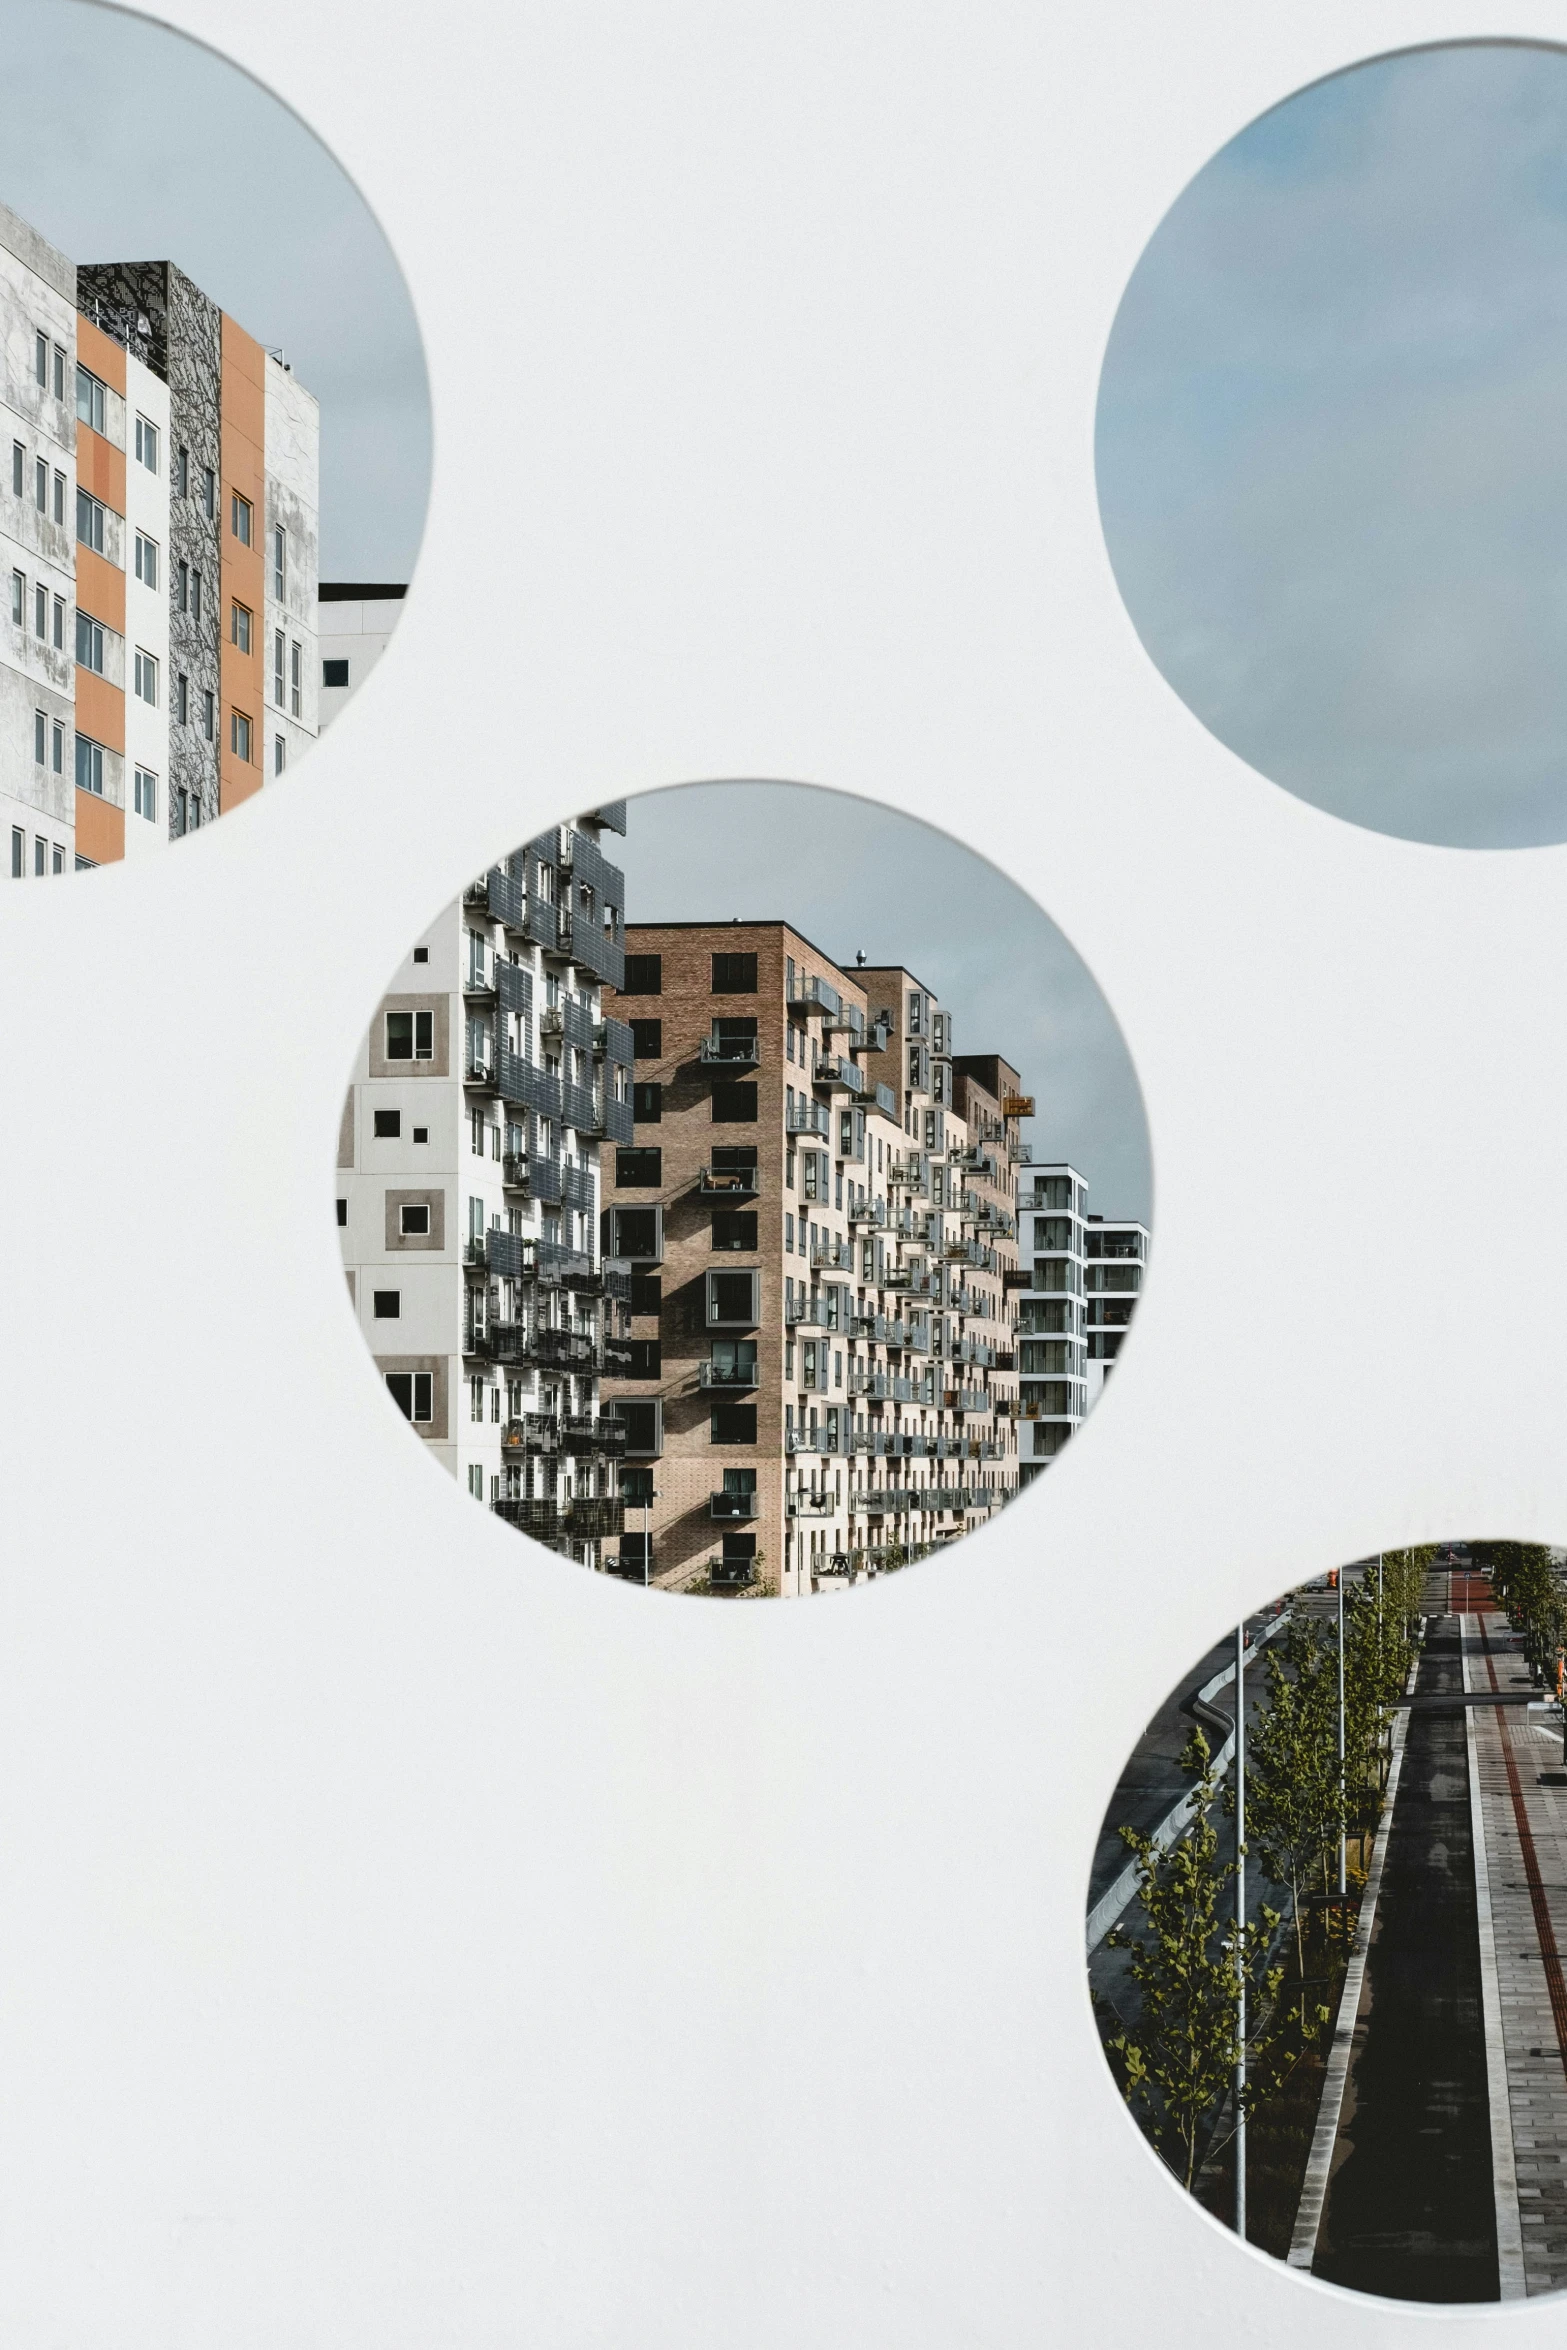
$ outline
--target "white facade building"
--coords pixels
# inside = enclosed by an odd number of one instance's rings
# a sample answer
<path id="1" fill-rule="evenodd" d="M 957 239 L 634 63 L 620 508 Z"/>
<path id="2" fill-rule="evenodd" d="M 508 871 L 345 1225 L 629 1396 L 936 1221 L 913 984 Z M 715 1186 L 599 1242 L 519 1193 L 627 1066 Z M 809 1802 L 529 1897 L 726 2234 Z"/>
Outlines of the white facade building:
<path id="1" fill-rule="evenodd" d="M 1060 1452 L 1081 1423 L 1088 1406 L 1084 1294 L 1086 1185 L 1075 1167 L 1063 1162 L 1021 1168 L 1017 1200 L 1020 1271 L 1029 1275 L 1029 1284 L 1017 1297 L 1020 1401 L 1019 1478 L 1026 1483 Z"/>
<path id="2" fill-rule="evenodd" d="M 125 459 L 125 600 L 128 667 L 122 790 L 125 856 L 134 858 L 162 848 L 169 842 L 170 583 L 169 398 L 167 383 L 129 352 L 125 361 L 127 389 L 119 404 Z"/>
<path id="3" fill-rule="evenodd" d="M 1137 1220 L 1106 1218 L 1091 1214 L 1086 1218 L 1084 1275 L 1087 1359 L 1087 1406 L 1096 1403 L 1115 1361 L 1140 1296 L 1150 1237 L 1147 1228 Z"/>
<path id="4" fill-rule="evenodd" d="M 319 591 L 318 624 L 320 662 L 320 724 L 324 728 L 375 667 L 399 619 L 406 590 L 402 584 L 322 582 Z"/>

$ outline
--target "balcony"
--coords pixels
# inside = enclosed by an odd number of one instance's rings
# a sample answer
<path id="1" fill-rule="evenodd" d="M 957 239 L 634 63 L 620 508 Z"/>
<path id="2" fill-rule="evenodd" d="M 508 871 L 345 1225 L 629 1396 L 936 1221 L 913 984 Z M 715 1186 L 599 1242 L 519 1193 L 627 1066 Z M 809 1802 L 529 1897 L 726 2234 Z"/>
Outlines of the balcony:
<path id="1" fill-rule="evenodd" d="M 824 1435 L 818 1429 L 806 1428 L 787 1428 L 785 1434 L 785 1447 L 788 1454 L 810 1453 L 815 1454 L 826 1454 L 830 1449 Z"/>
<path id="2" fill-rule="evenodd" d="M 527 937 L 550 953 L 559 950 L 559 924 L 556 906 L 552 902 L 535 895 L 527 899 L 520 926 Z"/>
<path id="3" fill-rule="evenodd" d="M 462 990 L 465 998 L 483 1000 L 495 995 L 495 981 L 492 968 L 488 977 L 483 967 L 471 962 L 463 979 Z"/>
<path id="4" fill-rule="evenodd" d="M 789 1133 L 828 1140 L 831 1133 L 830 1113 L 825 1105 L 804 1097 L 797 1097 L 794 1103 L 786 1109 L 786 1128 Z"/>
<path id="5" fill-rule="evenodd" d="M 594 1032 L 593 1047 L 594 1054 L 614 1065 L 632 1066 L 634 1059 L 633 1033 L 629 1024 L 606 1015 Z"/>
<path id="6" fill-rule="evenodd" d="M 535 1452 L 555 1452 L 561 1425 L 555 1415 L 531 1412 L 504 1424 L 501 1441 L 503 1456 Z"/>
<path id="7" fill-rule="evenodd" d="M 543 1204 L 555 1204 L 561 1201 L 562 1183 L 562 1169 L 560 1161 L 533 1154 L 529 1161 L 529 1187 L 532 1198 Z"/>
<path id="8" fill-rule="evenodd" d="M 620 1498 L 603 1496 L 587 1497 L 574 1497 L 568 1502 L 566 1512 L 566 1531 L 570 1536 L 580 1539 L 599 1539 L 622 1536 L 624 1532 L 625 1504 Z"/>
<path id="9" fill-rule="evenodd" d="M 696 1190 L 704 1197 L 721 1198 L 727 1201 L 754 1200 L 759 1194 L 759 1178 L 754 1165 L 749 1171 L 733 1170 L 716 1171 L 704 1165 L 699 1172 Z"/>
<path id="10" fill-rule="evenodd" d="M 564 1205 L 592 1214 L 595 1204 L 595 1184 L 593 1171 L 566 1163 L 561 1170 L 561 1198 Z"/>
<path id="11" fill-rule="evenodd" d="M 592 1089 L 567 1081 L 562 1084 L 562 1115 L 565 1123 L 581 1134 L 592 1135 L 597 1133 L 600 1121 Z"/>
<path id="12" fill-rule="evenodd" d="M 559 1118 L 561 1110 L 561 1088 L 558 1076 L 539 1068 L 503 1045 L 497 1049 L 495 1084 L 504 1099 L 533 1111 L 538 1115 Z"/>
<path id="13" fill-rule="evenodd" d="M 882 1082 L 877 1082 L 870 1100 L 873 1107 L 895 1123 L 901 1124 L 897 1096 L 893 1088 Z"/>
<path id="14" fill-rule="evenodd" d="M 585 1371 L 595 1369 L 598 1350 L 597 1341 L 591 1333 L 561 1328 L 536 1329 L 527 1345 L 527 1353 L 543 1366 Z"/>
<path id="15" fill-rule="evenodd" d="M 798 1290 L 791 1300 L 786 1294 L 784 1318 L 787 1326 L 794 1327 L 825 1329 L 829 1327 L 825 1317 L 825 1308 L 820 1298 L 812 1297 Z"/>
<path id="16" fill-rule="evenodd" d="M 502 1495 L 495 1499 L 491 1506 L 494 1513 L 519 1530 L 539 1541 L 552 1543 L 559 1540 L 562 1532 L 560 1511 L 554 1499 Z"/>
<path id="17" fill-rule="evenodd" d="M 731 1072 L 756 1069 L 760 1064 L 759 1040 L 754 1036 L 746 1038 L 732 1037 L 715 1038 L 710 1036 L 700 1040 L 699 1059 L 703 1065 Z"/>
<path id="18" fill-rule="evenodd" d="M 844 1056 L 826 1056 L 819 1060 L 812 1076 L 813 1084 L 847 1091 L 857 1098 L 866 1091 L 869 1081 L 866 1075 L 854 1061 Z"/>
<path id="19" fill-rule="evenodd" d="M 524 893 L 515 881 L 498 867 L 493 867 L 485 875 L 469 885 L 464 894 L 464 904 L 480 908 L 515 931 L 522 931 L 525 927 Z"/>
<path id="20" fill-rule="evenodd" d="M 821 1013 L 834 1022 L 839 1021 L 843 1008 L 841 996 L 824 979 L 798 975 L 788 997 L 790 1009 L 800 1009 L 809 1013 Z"/>
<path id="21" fill-rule="evenodd" d="M 812 1270 L 826 1270 L 844 1273 L 852 1277 L 855 1271 L 855 1256 L 852 1243 L 834 1238 L 813 1243 L 810 1255 Z"/>
<path id="22" fill-rule="evenodd" d="M 851 1206 L 847 1211 L 849 1224 L 869 1229 L 883 1229 L 887 1221 L 887 1208 L 884 1200 L 868 1198 Z"/>
<path id="23" fill-rule="evenodd" d="M 992 1400 L 988 1393 L 982 1389 L 967 1387 L 945 1389 L 942 1393 L 943 1408 L 962 1413 L 988 1412 L 992 1407 Z"/>
<path id="24" fill-rule="evenodd" d="M 464 1082 L 468 1087 L 493 1094 L 499 1092 L 496 1057 L 492 1050 L 482 1047 L 470 1046 L 465 1055 L 464 1066 Z"/>
<path id="25" fill-rule="evenodd" d="M 759 1372 L 757 1364 L 753 1362 L 732 1365 L 706 1362 L 699 1365 L 698 1382 L 700 1389 L 731 1393 L 754 1391 L 759 1385 Z"/>
<path id="26" fill-rule="evenodd" d="M 593 1272 L 592 1260 L 586 1253 L 567 1248 L 558 1243 L 540 1240 L 531 1243 L 527 1269 L 542 1287 L 582 1286 L 591 1280 Z"/>
<path id="27" fill-rule="evenodd" d="M 1019 1093 L 1002 1095 L 1000 1106 L 1003 1117 L 1007 1119 L 1035 1116 L 1035 1097 Z"/>
<path id="28" fill-rule="evenodd" d="M 787 1501 L 788 1514 L 792 1517 L 815 1518 L 829 1518 L 837 1514 L 840 1506 L 833 1495 L 820 1492 L 804 1491 L 789 1494 Z"/>
<path id="29" fill-rule="evenodd" d="M 710 1492 L 709 1515 L 712 1520 L 728 1522 L 753 1522 L 758 1517 L 758 1502 L 755 1492 L 734 1492 L 725 1490 Z"/>
<path id="30" fill-rule="evenodd" d="M 756 1581 L 756 1570 L 753 1561 L 746 1559 L 726 1559 L 711 1562 L 708 1579 L 710 1588 L 714 1593 L 744 1590 Z"/>

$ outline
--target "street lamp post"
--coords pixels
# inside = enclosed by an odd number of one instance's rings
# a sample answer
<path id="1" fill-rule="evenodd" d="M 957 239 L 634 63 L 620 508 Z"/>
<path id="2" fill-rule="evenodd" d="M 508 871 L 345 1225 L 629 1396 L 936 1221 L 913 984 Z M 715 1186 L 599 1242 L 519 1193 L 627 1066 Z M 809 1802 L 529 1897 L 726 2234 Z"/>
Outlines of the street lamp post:
<path id="1" fill-rule="evenodd" d="M 1245 1619 L 1237 1624 L 1235 1638 L 1235 1935 L 1238 1991 L 1235 2084 L 1236 2121 L 1235 2132 L 1235 2230 L 1243 2242 L 1246 2237 L 1246 2172 L 1247 2160 L 1245 2094 L 1247 2073 L 1246 2054 L 1247 2011 L 1245 1957 L 1246 1909 L 1245 1874 Z"/>

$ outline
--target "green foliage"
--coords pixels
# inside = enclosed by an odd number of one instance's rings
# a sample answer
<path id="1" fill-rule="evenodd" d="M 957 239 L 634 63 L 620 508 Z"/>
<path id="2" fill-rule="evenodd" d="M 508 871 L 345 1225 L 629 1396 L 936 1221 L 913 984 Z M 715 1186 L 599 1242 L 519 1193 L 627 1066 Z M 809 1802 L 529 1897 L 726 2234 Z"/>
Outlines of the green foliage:
<path id="1" fill-rule="evenodd" d="M 1312 1883 L 1331 1891 L 1344 1812 L 1337 1760 L 1337 1643 L 1325 1624 L 1300 1617 L 1273 1643 L 1266 1655 L 1267 1694 L 1264 1708 L 1249 1726 L 1247 1744 L 1246 1823 L 1248 1843 L 1271 1882 L 1288 1889 L 1299 1973 L 1304 1974 L 1303 1898 Z"/>
<path id="2" fill-rule="evenodd" d="M 1214 1813 L 1219 1796 L 1208 1741 L 1194 1728 L 1182 1761 L 1196 1781 L 1193 1825 L 1167 1850 L 1159 1851 L 1150 1838 L 1124 1826 L 1120 1833 L 1139 1863 L 1143 1934 L 1115 1927 L 1106 1941 L 1127 1950 L 1140 2004 L 1135 2027 L 1125 2027 L 1106 2043 L 1119 2061 L 1124 2093 L 1159 2151 L 1189 2190 L 1203 2155 L 1212 2117 L 1232 2087 L 1242 2052 L 1239 2025 L 1242 1987 L 1247 1999 L 1245 2111 L 1277 2092 L 1300 2053 L 1287 2047 L 1277 2000 L 1285 1969 L 1270 1956 L 1280 1913 L 1266 1908 L 1238 1935 L 1233 1914 L 1235 1862 L 1221 1858 Z M 1328 2011 L 1319 2008 L 1308 2032 L 1318 2030 Z"/>
<path id="3" fill-rule="evenodd" d="M 1567 1600 L 1547 1546 L 1510 1541 L 1479 1542 L 1473 1546 L 1477 1564 L 1489 1577 L 1494 1592 L 1502 1602 L 1512 1628 L 1521 1636 L 1524 1652 L 1536 1679 L 1555 1683 L 1557 1659 L 1567 1646 Z"/>

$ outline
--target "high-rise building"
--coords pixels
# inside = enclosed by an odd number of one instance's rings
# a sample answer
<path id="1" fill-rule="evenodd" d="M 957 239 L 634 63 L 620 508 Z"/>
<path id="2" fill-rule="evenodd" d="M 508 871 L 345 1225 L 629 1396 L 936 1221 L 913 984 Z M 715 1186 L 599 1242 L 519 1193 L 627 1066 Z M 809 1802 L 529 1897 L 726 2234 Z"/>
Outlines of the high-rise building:
<path id="1" fill-rule="evenodd" d="M 617 1347 L 631 1283 L 600 1254 L 601 1148 L 632 1140 L 631 1030 L 604 1010 L 604 989 L 623 978 L 624 876 L 602 851 L 604 831 L 625 832 L 625 804 L 615 802 L 541 836 L 478 879 L 412 946 L 363 1043 L 343 1114 L 338 1157 L 338 1216 L 351 1299 L 389 1393 L 412 1427 L 466 1491 L 539 1540 L 592 1566 L 623 1523 L 617 1476 L 624 1431 L 599 1413 L 600 1374 L 629 1360 Z"/>
<path id="2" fill-rule="evenodd" d="M 1091 1213 L 1086 1218 L 1084 1238 L 1084 1266 L 1087 1367 L 1086 1403 L 1089 1408 L 1097 1401 L 1117 1357 L 1140 1296 L 1150 1237 L 1147 1227 L 1136 1219 L 1111 1219 Z"/>
<path id="3" fill-rule="evenodd" d="M 382 655 L 400 616 L 407 587 L 400 583 L 321 582 L 318 593 L 318 639 L 321 664 L 320 693 L 320 725 L 324 728 L 365 680 Z"/>
<path id="4" fill-rule="evenodd" d="M 617 1149 L 604 1246 L 630 1266 L 630 1371 L 603 1389 L 626 1432 L 620 1570 L 672 1588 L 799 1595 L 904 1563 L 957 1538 L 1015 1491 L 1013 1350 L 1006 1291 L 1016 1119 L 984 1081 L 1006 1065 L 976 1061 L 968 1077 L 953 1070 L 950 1015 L 914 973 L 901 968 L 840 965 L 787 922 L 632 925 L 618 1010 L 629 1020 L 635 1053 L 634 1138 Z"/>
<path id="5" fill-rule="evenodd" d="M 19 879 L 140 855 L 236 806 L 315 737 L 319 423 L 315 401 L 290 372 L 169 262 L 77 265 L 0 207 L 3 396 L 11 441 L 1 526 L 9 559 L 9 627 L 0 646 L 0 826 L 10 838 L 0 869 Z"/>
<path id="6" fill-rule="evenodd" d="M 1020 1377 L 1020 1477 L 1025 1484 L 1062 1450 L 1080 1425 L 1087 1408 L 1084 1282 L 1086 1186 L 1080 1173 L 1067 1162 L 1026 1167 L 1017 1194 L 1021 1271 L 1027 1278 L 1017 1295 L 1017 1337 Z"/>

